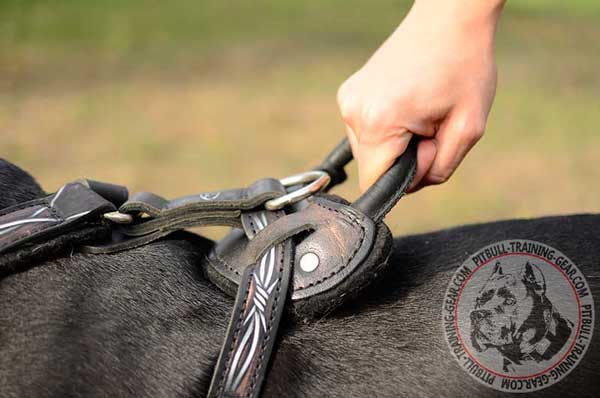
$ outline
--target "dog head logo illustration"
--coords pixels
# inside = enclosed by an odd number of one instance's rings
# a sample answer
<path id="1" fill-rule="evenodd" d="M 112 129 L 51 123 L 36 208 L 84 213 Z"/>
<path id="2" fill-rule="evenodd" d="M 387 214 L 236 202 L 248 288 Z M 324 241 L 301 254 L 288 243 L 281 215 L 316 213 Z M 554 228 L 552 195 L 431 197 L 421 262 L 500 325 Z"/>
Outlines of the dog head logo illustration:
<path id="1" fill-rule="evenodd" d="M 543 273 L 537 265 L 526 262 L 519 274 L 505 273 L 500 262 L 498 261 L 475 301 L 475 308 L 470 312 L 471 328 L 471 339 L 473 347 L 480 352 L 493 347 L 504 357 L 503 370 L 511 372 L 511 363 L 520 364 L 526 361 L 539 361 L 551 359 L 566 343 L 571 334 L 573 323 L 563 317 L 548 298 L 546 294 L 547 287 Z"/>
<path id="2" fill-rule="evenodd" d="M 471 256 L 455 273 L 451 279 L 444 299 L 443 314 L 444 332 L 452 353 L 462 368 L 475 379 L 501 391 L 526 392 L 548 387 L 564 378 L 582 358 L 591 340 L 594 316 L 592 295 L 584 276 L 574 263 L 556 249 L 537 242 L 521 240 L 499 242 L 483 249 Z"/>

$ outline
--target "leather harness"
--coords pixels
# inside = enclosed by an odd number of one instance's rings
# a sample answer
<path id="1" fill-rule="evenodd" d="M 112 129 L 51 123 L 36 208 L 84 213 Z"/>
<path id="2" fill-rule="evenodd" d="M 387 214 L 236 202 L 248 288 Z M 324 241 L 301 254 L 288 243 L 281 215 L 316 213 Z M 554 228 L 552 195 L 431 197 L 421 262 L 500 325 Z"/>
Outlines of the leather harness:
<path id="1" fill-rule="evenodd" d="M 191 227 L 213 225 L 232 226 L 230 234 L 214 245 L 203 266 L 205 275 L 226 294 L 235 297 L 235 304 L 210 386 L 208 397 L 259 397 L 282 319 L 309 321 L 330 312 L 369 283 L 386 264 L 391 250 L 391 235 L 382 220 L 405 192 L 415 174 L 417 140 L 413 138 L 407 150 L 371 188 L 351 204 L 339 197 L 317 192 L 341 183 L 347 178 L 343 168 L 353 157 L 347 140 L 343 140 L 314 171 L 283 180 L 261 179 L 247 188 L 210 192 L 168 200 L 154 194 L 143 192 L 130 197 L 125 187 L 88 180 L 80 180 L 65 185 L 52 195 L 0 210 L 0 276 L 13 272 L 22 264 L 30 264 L 48 256 L 75 250 L 88 253 L 113 253 L 145 245 L 178 230 Z"/>

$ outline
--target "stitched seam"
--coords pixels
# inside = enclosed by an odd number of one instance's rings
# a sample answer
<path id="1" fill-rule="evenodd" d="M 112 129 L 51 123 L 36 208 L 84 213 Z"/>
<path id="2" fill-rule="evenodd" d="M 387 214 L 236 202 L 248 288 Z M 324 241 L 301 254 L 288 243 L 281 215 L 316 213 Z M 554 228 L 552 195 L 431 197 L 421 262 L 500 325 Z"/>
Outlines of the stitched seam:
<path id="1" fill-rule="evenodd" d="M 58 214 L 55 208 L 48 203 L 48 205 L 46 206 L 52 215 L 54 215 L 55 218 L 57 218 L 57 221 L 62 222 L 64 221 Z"/>
<path id="2" fill-rule="evenodd" d="M 214 257 L 223 267 L 239 276 L 243 275 L 238 271 L 225 262 L 220 255 L 213 251 Z"/>
<path id="3" fill-rule="evenodd" d="M 249 221 L 250 225 L 252 229 L 253 234 L 255 235 L 257 232 L 256 226 L 252 218 L 253 217 L 247 217 Z"/>
<path id="4" fill-rule="evenodd" d="M 280 246 L 280 259 L 279 276 L 277 280 L 277 286 L 276 291 L 271 308 L 271 312 L 267 329 L 261 343 L 261 350 L 258 359 L 253 366 L 251 382 L 250 389 L 246 396 L 249 397 L 256 387 L 256 382 L 257 376 L 264 362 L 264 358 L 268 340 L 271 338 L 271 331 L 274 319 L 277 314 L 277 305 L 281 291 L 281 284 L 283 272 L 285 254 L 282 243 Z M 293 267 L 293 259 L 291 264 Z"/>
<path id="5" fill-rule="evenodd" d="M 357 224 L 361 229 L 361 235 L 359 243 L 350 256 L 346 263 L 330 272 L 331 273 L 316 281 L 314 281 L 308 284 L 303 286 L 299 286 L 295 291 L 300 291 L 320 284 L 331 278 L 340 272 L 349 265 L 352 260 L 356 254 L 362 246 L 365 238 L 366 233 L 364 225 L 357 219 L 349 216 L 349 215 L 339 211 L 339 210 L 329 207 L 317 202 L 312 202 L 327 210 L 332 211 L 343 216 L 347 219 Z"/>
<path id="6" fill-rule="evenodd" d="M 239 276 L 243 275 L 224 261 L 224 260 L 221 256 L 214 251 L 214 256 L 217 261 L 225 268 Z M 250 225 L 254 235 L 255 233 L 256 235 L 256 226 L 251 217 L 247 218 L 249 219 Z"/>
<path id="7" fill-rule="evenodd" d="M 223 391 L 225 378 L 230 368 L 233 351 L 236 346 L 243 320 L 243 315 L 245 312 L 248 301 L 249 296 L 248 294 L 252 280 L 252 278 L 248 278 L 248 282 L 244 296 L 244 301 L 241 307 L 240 315 L 237 320 L 236 327 L 232 340 L 225 364 L 223 373 L 220 381 L 218 390 L 219 394 Z"/>
<path id="8" fill-rule="evenodd" d="M 240 329 L 242 325 L 243 321 L 243 315 L 246 311 L 249 297 L 248 293 L 252 282 L 252 277 L 249 276 L 247 285 L 246 290 L 244 296 L 244 301 L 241 308 L 240 314 L 237 321 L 236 328 L 228 354 L 224 369 L 223 374 L 220 381 L 218 390 L 220 394 L 223 391 L 225 378 L 229 370 L 231 370 L 230 366 L 231 364 L 232 354 L 236 346 L 239 335 Z M 250 216 L 250 223 L 252 230 L 255 235 L 256 232 L 256 227 Z M 251 274 L 253 275 L 255 271 L 254 268 Z"/>
<path id="9" fill-rule="evenodd" d="M 318 280 L 296 288 L 295 291 L 300 291 L 320 284 L 335 276 L 348 266 L 356 254 L 362 246 L 366 235 L 366 231 L 364 225 L 359 219 L 337 209 L 329 207 L 317 202 L 312 202 L 322 208 L 336 213 L 342 216 L 349 221 L 357 225 L 361 228 L 361 236 L 358 244 L 346 263 L 333 270 L 327 275 Z M 215 253 L 215 258 L 227 269 L 240 276 L 241 274 L 225 262 L 219 255 Z M 256 233 L 256 227 L 250 218 L 250 224 L 254 233 Z"/>
<path id="10" fill-rule="evenodd" d="M 402 183 L 400 188 L 384 205 L 381 209 L 376 215 L 376 220 L 381 221 L 405 194 L 408 187 L 414 178 L 416 174 L 416 167 L 412 167 L 412 169 L 409 174 Z"/>

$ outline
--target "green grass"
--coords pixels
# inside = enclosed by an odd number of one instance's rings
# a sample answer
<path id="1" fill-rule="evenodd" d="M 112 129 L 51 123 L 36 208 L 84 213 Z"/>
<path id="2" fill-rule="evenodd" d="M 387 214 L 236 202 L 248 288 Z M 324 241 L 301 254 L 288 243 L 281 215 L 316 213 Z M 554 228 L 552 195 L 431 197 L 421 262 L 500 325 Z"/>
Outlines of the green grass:
<path id="1" fill-rule="evenodd" d="M 3 0 L 0 9 L 0 154 L 32 171 L 50 191 L 66 180 L 85 176 L 124 183 L 136 190 L 153 190 L 169 196 L 248 183 L 261 176 L 281 176 L 311 167 L 340 139 L 342 130 L 334 99 L 338 85 L 360 65 L 401 20 L 411 3 L 407 1 L 309 0 L 209 1 L 33 1 Z M 600 1 L 523 0 L 508 2 L 498 37 L 499 89 L 486 135 L 450 182 L 404 199 L 388 220 L 395 233 L 408 233 L 473 222 L 560 213 L 597 212 L 600 208 L 600 170 L 594 166 L 600 157 L 600 78 Z M 352 180 L 342 193 L 356 196 L 354 169 Z"/>
<path id="2" fill-rule="evenodd" d="M 191 51 L 205 46 L 226 45 L 232 41 L 287 39 L 302 41 L 314 46 L 335 44 L 345 46 L 368 45 L 370 40 L 379 39 L 388 33 L 410 6 L 410 2 L 401 0 L 382 0 L 371 2 L 360 0 L 325 0 L 317 2 L 305 0 L 206 1 L 188 0 L 161 1 L 73 0 L 39 1 L 3 0 L 0 4 L 0 25 L 2 41 L 9 47 L 31 46 L 36 48 L 97 49 L 120 52 L 145 51 L 153 52 L 176 48 Z M 508 3 L 506 14 L 513 15 L 564 18 L 578 17 L 592 20 L 600 16 L 600 3 L 594 0 L 520 0 Z"/>

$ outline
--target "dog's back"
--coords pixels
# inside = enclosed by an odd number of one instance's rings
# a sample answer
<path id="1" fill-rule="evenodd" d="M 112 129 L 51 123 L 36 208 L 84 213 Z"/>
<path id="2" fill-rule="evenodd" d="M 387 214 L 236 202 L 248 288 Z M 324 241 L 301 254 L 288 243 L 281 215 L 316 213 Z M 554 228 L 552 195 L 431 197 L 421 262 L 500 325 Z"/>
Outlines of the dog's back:
<path id="1" fill-rule="evenodd" d="M 163 241 L 115 255 L 90 255 L 78 254 L 45 261 L 0 280 L 0 395 L 8 397 L 84 396 L 88 397 L 205 396 L 233 302 L 202 276 L 201 265 L 209 242 L 186 233 L 178 233 Z M 306 324 L 284 324 L 279 345 L 266 380 L 263 396 L 307 397 L 312 396 L 362 397 L 367 396 L 492 396 L 505 394 L 479 382 L 458 362 L 446 339 L 443 310 L 448 288 L 461 264 L 486 245 L 511 239 L 527 239 L 542 242 L 565 253 L 585 276 L 593 297 L 600 297 L 600 268 L 595 264 L 600 255 L 600 215 L 584 215 L 502 222 L 464 227 L 428 234 L 397 239 L 389 271 L 356 298 L 322 320 Z M 530 393 L 535 396 L 594 396 L 599 386 L 600 352 L 596 332 L 583 357 L 569 374 L 547 388 Z M 29 195 L 36 195 L 36 189 L 3 190 L 0 207 Z"/>

